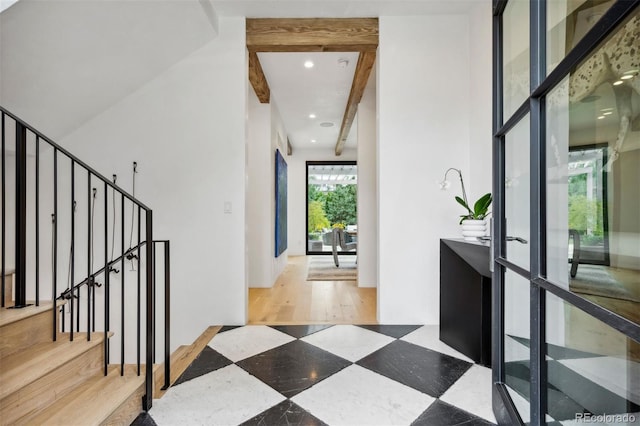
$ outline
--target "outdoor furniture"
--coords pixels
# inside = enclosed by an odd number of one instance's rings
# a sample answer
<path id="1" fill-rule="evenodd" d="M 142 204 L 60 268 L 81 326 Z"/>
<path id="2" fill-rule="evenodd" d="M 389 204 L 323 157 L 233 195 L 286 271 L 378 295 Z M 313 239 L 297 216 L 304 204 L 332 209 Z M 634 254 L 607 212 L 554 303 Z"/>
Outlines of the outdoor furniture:
<path id="1" fill-rule="evenodd" d="M 357 250 L 357 242 L 346 242 L 345 232 L 340 228 L 334 228 L 332 232 L 333 237 L 332 240 L 332 251 L 335 265 L 339 268 L 338 248 L 343 251 Z"/>
<path id="2" fill-rule="evenodd" d="M 573 252 L 572 256 L 569 260 L 571 264 L 570 272 L 570 276 L 574 279 L 577 273 L 578 266 L 580 259 L 580 236 L 578 232 L 573 229 L 569 229 L 569 237 L 573 239 Z"/>

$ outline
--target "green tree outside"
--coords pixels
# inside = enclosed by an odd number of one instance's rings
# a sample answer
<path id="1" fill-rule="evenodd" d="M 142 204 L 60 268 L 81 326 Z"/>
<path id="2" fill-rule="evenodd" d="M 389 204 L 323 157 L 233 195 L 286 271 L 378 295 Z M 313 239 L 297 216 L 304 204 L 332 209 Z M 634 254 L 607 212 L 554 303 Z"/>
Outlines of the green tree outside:
<path id="1" fill-rule="evenodd" d="M 357 224 L 357 189 L 356 185 L 337 185 L 334 191 L 328 192 L 326 195 L 325 209 L 326 215 L 331 224 L 342 223 L 346 225 L 353 225 Z"/>
<path id="2" fill-rule="evenodd" d="M 330 224 L 326 216 L 323 205 L 322 201 L 310 201 L 308 207 L 308 233 L 320 232 L 325 228 L 329 228 Z"/>

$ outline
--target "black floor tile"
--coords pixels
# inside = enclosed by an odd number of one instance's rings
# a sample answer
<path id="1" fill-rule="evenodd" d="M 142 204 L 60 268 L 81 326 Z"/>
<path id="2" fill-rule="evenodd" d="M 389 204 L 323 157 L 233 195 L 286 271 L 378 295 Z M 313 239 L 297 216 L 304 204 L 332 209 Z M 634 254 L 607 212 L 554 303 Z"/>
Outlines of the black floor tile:
<path id="1" fill-rule="evenodd" d="M 450 405 L 437 399 L 433 404 L 412 423 L 412 426 L 490 426 L 492 423 L 459 409 L 454 406 Z"/>
<path id="2" fill-rule="evenodd" d="M 233 362 L 208 346 L 206 346 L 203 350 L 176 381 L 173 385 L 174 386 L 178 385 L 187 381 L 232 364 Z"/>
<path id="3" fill-rule="evenodd" d="M 149 414 L 145 412 L 144 412 L 140 414 L 139 414 L 137 418 L 132 422 L 130 426 L 158 426 Z"/>
<path id="4" fill-rule="evenodd" d="M 309 335 L 328 328 L 332 327 L 332 325 L 286 325 L 282 326 L 270 326 L 273 328 L 289 335 L 296 338 L 302 338 Z"/>
<path id="5" fill-rule="evenodd" d="M 223 326 L 218 332 L 218 334 L 221 333 L 232 330 L 238 328 L 243 327 L 241 326 Z"/>
<path id="6" fill-rule="evenodd" d="M 285 400 L 279 404 L 265 411 L 251 419 L 241 424 L 240 426 L 273 426 L 277 425 L 298 426 L 327 426 L 326 424 L 312 415 L 301 407 L 290 400 Z"/>
<path id="7" fill-rule="evenodd" d="M 238 362 L 236 364 L 284 395 L 289 398 L 310 387 L 316 383 L 352 364 L 346 360 L 300 340 L 297 340 Z"/>
<path id="8" fill-rule="evenodd" d="M 400 338 L 421 327 L 421 325 L 358 325 L 360 327 L 383 334 L 392 337 L 396 338 Z"/>
<path id="9" fill-rule="evenodd" d="M 547 344 L 547 355 L 552 358 L 556 360 L 575 359 L 597 357 L 603 356 L 601 355 L 595 354 L 574 349 L 555 345 L 551 344 Z M 530 340 L 526 338 L 519 337 L 513 336 L 508 336 L 511 338 L 528 347 L 530 347 Z"/>
<path id="10" fill-rule="evenodd" d="M 434 397 L 439 397 L 471 367 L 471 363 L 400 340 L 397 340 L 360 360 L 357 364 Z"/>

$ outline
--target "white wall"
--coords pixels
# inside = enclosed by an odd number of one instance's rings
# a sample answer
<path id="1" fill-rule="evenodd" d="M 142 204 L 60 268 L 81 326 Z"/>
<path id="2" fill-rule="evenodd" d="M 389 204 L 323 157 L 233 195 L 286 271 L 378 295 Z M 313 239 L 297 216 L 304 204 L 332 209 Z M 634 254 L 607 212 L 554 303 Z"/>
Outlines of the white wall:
<path id="1" fill-rule="evenodd" d="M 358 287 L 377 287 L 378 253 L 378 229 L 376 160 L 377 140 L 376 89 L 376 80 L 375 73 L 372 73 L 358 108 L 357 130 L 358 146 L 357 150 L 358 174 Z"/>
<path id="2" fill-rule="evenodd" d="M 271 104 L 260 104 L 253 90 L 248 89 L 248 99 L 247 170 L 247 251 L 248 287 L 268 287 L 272 286 L 271 277 L 271 260 L 273 256 L 273 246 L 270 229 L 273 227 L 271 206 L 271 187 L 270 183 L 274 180 L 268 178 L 272 170 L 271 160 Z"/>
<path id="3" fill-rule="evenodd" d="M 388 324 L 413 323 L 436 324 L 439 320 L 439 238 L 459 236 L 458 216 L 462 213 L 452 197 L 458 190 L 442 193 L 436 183 L 449 166 L 469 171 L 470 159 L 471 108 L 469 101 L 471 91 L 469 74 L 473 68 L 470 58 L 469 23 L 467 16 L 446 16 L 380 17 L 380 39 L 378 61 L 378 160 L 379 247 L 378 322 Z M 491 24 L 490 14 L 486 19 L 486 26 Z M 490 43 L 483 51 L 490 52 Z M 486 101 L 487 109 L 490 104 L 490 96 Z"/>
<path id="4" fill-rule="evenodd" d="M 492 34 L 491 18 L 492 14 L 492 6 L 490 2 L 480 2 L 470 11 L 469 20 L 469 55 L 471 66 L 469 74 L 470 84 L 469 106 L 472 112 L 470 116 L 469 150 L 468 154 L 470 159 L 468 173 L 465 173 L 465 185 L 470 199 L 476 200 L 487 192 L 492 192 L 492 63 L 491 56 Z"/>
<path id="5" fill-rule="evenodd" d="M 117 172 L 122 187 L 130 188 L 131 161 L 138 161 L 140 173 L 137 184 L 137 195 L 154 210 L 154 237 L 170 239 L 172 244 L 172 347 L 191 343 L 208 326 L 218 324 L 242 324 L 246 321 L 245 246 L 245 135 L 247 83 L 247 61 L 245 43 L 245 26 L 243 18 L 221 18 L 219 37 L 187 57 L 103 113 L 94 118 L 63 140 L 62 144 L 107 176 Z M 232 213 L 223 213 L 224 203 L 231 203 Z"/>
<path id="6" fill-rule="evenodd" d="M 306 220 L 306 161 L 353 161 L 357 160 L 357 154 L 356 150 L 350 149 L 345 149 L 341 156 L 335 156 L 334 150 L 320 149 L 294 149 L 292 155 L 287 157 L 288 167 L 289 196 L 288 203 L 288 254 L 291 256 L 301 256 L 306 254 L 307 235 Z"/>

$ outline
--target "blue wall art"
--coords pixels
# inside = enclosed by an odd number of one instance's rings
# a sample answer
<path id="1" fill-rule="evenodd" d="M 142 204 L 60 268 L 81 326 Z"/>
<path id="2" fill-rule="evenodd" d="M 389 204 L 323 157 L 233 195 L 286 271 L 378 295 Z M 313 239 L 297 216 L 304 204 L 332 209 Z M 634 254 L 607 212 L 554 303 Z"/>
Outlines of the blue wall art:
<path id="1" fill-rule="evenodd" d="M 287 248 L 287 164 L 279 150 L 276 150 L 275 171 L 275 200 L 276 204 L 275 221 L 275 258 L 279 257 Z"/>

